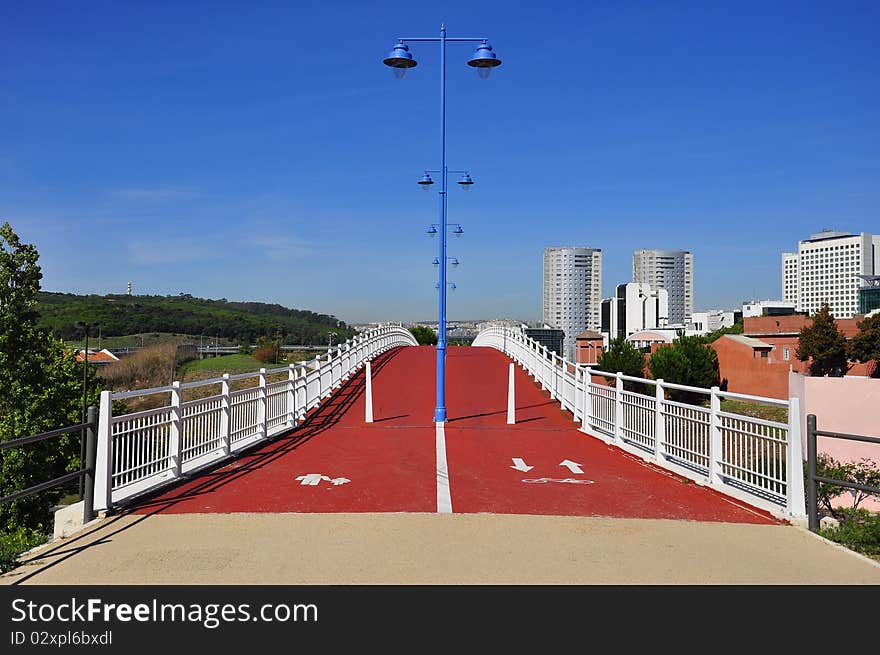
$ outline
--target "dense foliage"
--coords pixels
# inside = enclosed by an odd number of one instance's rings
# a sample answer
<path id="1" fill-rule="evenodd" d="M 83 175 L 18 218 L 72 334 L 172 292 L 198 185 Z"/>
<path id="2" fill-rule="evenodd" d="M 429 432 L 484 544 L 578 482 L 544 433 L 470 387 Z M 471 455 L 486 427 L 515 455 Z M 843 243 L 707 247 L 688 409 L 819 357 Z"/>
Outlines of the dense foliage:
<path id="1" fill-rule="evenodd" d="M 672 344 L 663 346 L 657 349 L 647 362 L 652 378 L 672 383 L 708 389 L 719 384 L 719 370 L 716 350 L 707 345 L 702 337 L 679 335 Z M 704 394 L 670 389 L 668 393 L 671 399 L 694 404 L 699 404 L 707 398 Z"/>
<path id="2" fill-rule="evenodd" d="M 82 295 L 40 292 L 39 299 L 40 326 L 47 328 L 58 338 L 69 340 L 82 338 L 82 331 L 76 327 L 76 322 L 82 320 L 100 323 L 102 335 L 106 337 L 151 332 L 162 332 L 195 335 L 203 334 L 241 343 L 254 343 L 260 336 L 280 337 L 286 343 L 309 345 L 327 343 L 331 331 L 343 340 L 355 334 L 345 323 L 334 317 L 306 310 L 290 309 L 277 304 L 204 299 L 185 294 L 174 296 L 142 295 L 138 296 L 118 295 Z"/>
<path id="3" fill-rule="evenodd" d="M 820 529 L 819 534 L 856 551 L 875 558 L 880 556 L 880 515 L 858 507 L 866 498 L 879 495 L 851 489 L 829 483 L 817 482 L 819 512 L 834 517 L 840 526 Z M 819 453 L 817 460 L 817 476 L 875 487 L 880 487 L 880 470 L 874 460 L 864 459 L 857 462 L 841 462 L 825 454 Z M 850 499 L 850 506 L 842 505 L 848 495 Z M 806 473 L 806 462 L 804 468 Z"/>
<path id="4" fill-rule="evenodd" d="M 800 361 L 810 361 L 810 374 L 814 376 L 843 376 L 847 370 L 847 346 L 845 338 L 836 325 L 828 304 L 824 304 L 821 308 L 813 317 L 812 323 L 802 328 L 799 337 L 799 342 L 796 355 Z"/>
<path id="5" fill-rule="evenodd" d="M 875 362 L 872 372 L 873 377 L 880 377 L 880 312 L 857 323 L 860 331 L 847 343 L 847 353 L 850 360 L 864 363 Z"/>
<path id="6" fill-rule="evenodd" d="M 37 327 L 37 296 L 42 275 L 36 249 L 31 245 L 23 244 L 7 222 L 0 226 L 0 440 L 6 441 L 80 423 L 82 418 L 83 365 L 76 362 L 73 352 L 62 343 Z M 78 433 L 65 435 L 20 447 L 0 451 L 0 495 L 6 495 L 79 468 L 80 442 Z M 51 532 L 51 508 L 63 491 L 55 489 L 0 506 L 0 531 L 5 537 L 14 533 L 22 544 L 30 540 L 27 534 Z M 99 391 L 92 367 L 88 371 L 89 404 L 97 404 Z"/>
<path id="7" fill-rule="evenodd" d="M 645 377 L 645 355 L 621 335 L 609 342 L 608 348 L 599 356 L 596 366 L 599 370 L 611 373 L 619 372 L 632 377 Z M 642 393 L 647 393 L 646 385 L 624 381 L 624 386 L 626 390 Z"/>
<path id="8" fill-rule="evenodd" d="M 438 336 L 435 331 L 428 327 L 419 325 L 410 328 L 410 331 L 416 339 L 419 345 L 436 345 L 438 340 Z"/>

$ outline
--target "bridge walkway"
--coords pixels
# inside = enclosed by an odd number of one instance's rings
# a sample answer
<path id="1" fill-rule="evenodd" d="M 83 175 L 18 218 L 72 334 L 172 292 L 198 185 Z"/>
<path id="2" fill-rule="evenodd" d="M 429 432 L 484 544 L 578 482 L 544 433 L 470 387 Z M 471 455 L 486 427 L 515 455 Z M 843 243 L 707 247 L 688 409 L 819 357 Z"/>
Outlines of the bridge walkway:
<path id="1" fill-rule="evenodd" d="M 364 424 L 364 374 L 362 370 L 328 401 L 312 412 L 297 430 L 264 444 L 223 465 L 138 502 L 131 511 L 142 514 L 229 513 L 284 513 L 443 512 L 670 519 L 757 524 L 780 523 L 768 513 L 662 470 L 578 430 L 578 425 L 518 367 L 515 372 L 516 425 L 506 425 L 508 357 L 492 348 L 450 347 L 447 357 L 447 402 L 449 418 L 441 436 L 433 424 L 435 352 L 431 347 L 407 347 L 386 352 L 373 362 L 373 399 L 375 423 Z M 438 441 L 444 446 L 447 476 L 438 464 Z"/>

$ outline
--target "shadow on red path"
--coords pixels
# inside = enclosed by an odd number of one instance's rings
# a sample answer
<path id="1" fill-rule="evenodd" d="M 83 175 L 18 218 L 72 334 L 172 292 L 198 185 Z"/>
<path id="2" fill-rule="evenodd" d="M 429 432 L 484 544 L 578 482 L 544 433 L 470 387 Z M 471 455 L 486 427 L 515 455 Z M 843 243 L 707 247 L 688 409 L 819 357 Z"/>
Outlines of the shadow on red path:
<path id="1" fill-rule="evenodd" d="M 517 366 L 515 375 L 517 424 L 506 425 L 508 358 L 492 348 L 450 347 L 448 354 L 446 447 L 453 512 L 476 512 L 657 518 L 756 523 L 777 523 L 769 514 L 682 479 L 578 431 L 576 423 Z M 433 420 L 435 397 L 435 349 L 427 347 L 400 348 L 380 356 L 373 364 L 374 424 L 364 424 L 364 373 L 360 372 L 310 415 L 300 428 L 137 504 L 133 510 L 139 513 L 270 512 L 435 512 L 437 505 L 436 436 Z"/>

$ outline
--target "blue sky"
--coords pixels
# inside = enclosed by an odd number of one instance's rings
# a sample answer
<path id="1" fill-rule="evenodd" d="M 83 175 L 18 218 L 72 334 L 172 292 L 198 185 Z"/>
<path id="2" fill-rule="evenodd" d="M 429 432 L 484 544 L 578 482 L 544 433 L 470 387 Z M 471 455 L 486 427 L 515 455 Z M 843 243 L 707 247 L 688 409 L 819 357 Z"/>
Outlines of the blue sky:
<path id="1" fill-rule="evenodd" d="M 6 0 L 0 10 L 0 217 L 40 251 L 44 290 L 83 293 L 122 293 L 131 279 L 135 292 L 267 301 L 336 315 L 346 322 L 435 319 L 435 250 L 424 229 L 437 219 L 437 194 L 422 194 L 415 183 L 424 169 L 439 166 L 439 46 L 412 44 L 419 66 L 400 82 L 380 62 L 399 37 L 435 37 L 443 20 L 451 37 L 488 37 L 503 64 L 487 82 L 465 65 L 474 48 L 468 44 L 448 45 L 448 166 L 469 169 L 476 183 L 471 193 L 450 189 L 449 220 L 463 224 L 466 234 L 449 245 L 463 265 L 450 271 L 449 318 L 540 318 L 542 248 L 556 244 L 602 247 L 604 293 L 630 278 L 633 249 L 680 248 L 694 252 L 696 308 L 731 307 L 746 299 L 780 297 L 780 253 L 823 227 L 880 233 L 880 40 L 876 36 L 880 7 L 877 2 L 535 2 L 406 4 L 383 2 L 33 2 Z"/>

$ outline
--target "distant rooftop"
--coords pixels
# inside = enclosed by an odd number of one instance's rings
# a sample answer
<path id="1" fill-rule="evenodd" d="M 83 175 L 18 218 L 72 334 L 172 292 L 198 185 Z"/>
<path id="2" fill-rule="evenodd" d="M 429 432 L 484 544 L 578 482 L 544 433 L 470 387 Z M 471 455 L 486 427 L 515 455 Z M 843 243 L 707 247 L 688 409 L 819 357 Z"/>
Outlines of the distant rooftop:
<path id="1" fill-rule="evenodd" d="M 736 334 L 726 334 L 721 338 L 728 338 L 744 344 L 755 349 L 772 349 L 773 345 L 755 338 Z"/>
<path id="2" fill-rule="evenodd" d="M 819 241 L 829 239 L 856 236 L 849 232 L 825 229 L 818 233 L 811 234 L 809 239 L 806 241 Z"/>

